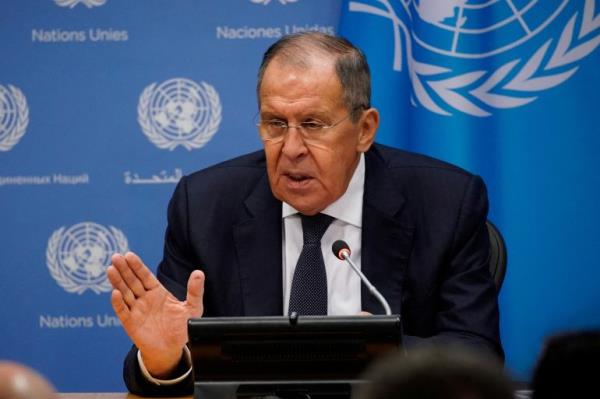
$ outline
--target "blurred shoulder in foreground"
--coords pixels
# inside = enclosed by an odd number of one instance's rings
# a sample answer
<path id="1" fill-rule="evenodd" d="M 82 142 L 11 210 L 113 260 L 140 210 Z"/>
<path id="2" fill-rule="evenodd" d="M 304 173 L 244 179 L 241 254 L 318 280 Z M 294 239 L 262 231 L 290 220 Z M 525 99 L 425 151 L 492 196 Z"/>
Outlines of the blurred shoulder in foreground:
<path id="1" fill-rule="evenodd" d="M 355 393 L 353 399 L 377 399 L 392 398 L 415 399 L 509 399 L 513 398 L 513 389 L 511 381 L 505 373 L 502 364 L 495 358 L 484 355 L 459 346 L 442 346 L 432 345 L 413 349 L 407 353 L 397 353 L 373 364 L 365 374 L 365 380 L 370 381 Z"/>
<path id="2" fill-rule="evenodd" d="M 600 398 L 600 383 L 598 382 L 600 357 L 600 330 L 595 331 L 578 331 L 555 335 L 546 339 L 544 348 L 538 360 L 532 381 L 533 399 L 576 398 Z"/>

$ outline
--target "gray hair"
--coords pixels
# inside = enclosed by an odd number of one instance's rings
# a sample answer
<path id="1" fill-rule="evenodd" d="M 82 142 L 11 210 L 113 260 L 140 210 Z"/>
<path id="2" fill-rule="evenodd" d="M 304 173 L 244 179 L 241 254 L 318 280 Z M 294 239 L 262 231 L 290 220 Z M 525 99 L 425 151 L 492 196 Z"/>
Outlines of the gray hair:
<path id="1" fill-rule="evenodd" d="M 307 57 L 316 50 L 327 56 L 335 59 L 335 67 L 337 76 L 341 84 L 343 92 L 343 100 L 351 116 L 352 122 L 357 122 L 363 109 L 370 108 L 371 89 L 370 72 L 365 55 L 351 43 L 347 39 L 317 32 L 304 32 L 300 33 L 284 36 L 268 48 L 263 57 L 258 73 L 257 91 L 258 101 L 260 107 L 260 91 L 265 71 L 272 60 L 276 58 L 281 61 L 302 67 L 308 67 Z"/>

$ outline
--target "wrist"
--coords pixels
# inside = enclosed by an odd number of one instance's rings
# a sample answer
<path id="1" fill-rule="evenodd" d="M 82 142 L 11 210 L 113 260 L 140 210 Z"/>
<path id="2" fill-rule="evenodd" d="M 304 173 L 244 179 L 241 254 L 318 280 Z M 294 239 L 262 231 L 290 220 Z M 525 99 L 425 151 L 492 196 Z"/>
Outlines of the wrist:
<path id="1" fill-rule="evenodd" d="M 176 368 L 173 373 L 172 378 L 165 379 L 165 377 L 159 378 L 153 376 L 147 369 L 142 358 L 141 352 L 138 349 L 137 356 L 139 366 L 144 377 L 149 381 L 156 385 L 171 385 L 176 384 L 184 380 L 189 376 L 192 371 L 191 362 L 191 354 L 187 346 L 184 346 L 183 359 Z M 185 359 L 185 365 L 183 364 L 184 362 Z"/>
<path id="2" fill-rule="evenodd" d="M 143 367 L 152 377 L 160 379 L 168 378 L 172 376 L 174 371 L 176 370 L 182 359 L 183 353 L 183 348 L 178 351 L 170 354 L 161 353 L 159 357 L 149 355 L 140 350 L 139 353 L 140 363 Z"/>

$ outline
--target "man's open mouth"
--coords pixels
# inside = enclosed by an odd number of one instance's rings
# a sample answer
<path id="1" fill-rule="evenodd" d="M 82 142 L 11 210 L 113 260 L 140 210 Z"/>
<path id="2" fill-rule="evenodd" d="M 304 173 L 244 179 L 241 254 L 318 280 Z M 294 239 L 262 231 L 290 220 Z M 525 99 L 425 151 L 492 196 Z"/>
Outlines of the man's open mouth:
<path id="1" fill-rule="evenodd" d="M 296 182 L 302 182 L 312 178 L 312 177 L 302 174 L 286 174 L 287 177 Z"/>

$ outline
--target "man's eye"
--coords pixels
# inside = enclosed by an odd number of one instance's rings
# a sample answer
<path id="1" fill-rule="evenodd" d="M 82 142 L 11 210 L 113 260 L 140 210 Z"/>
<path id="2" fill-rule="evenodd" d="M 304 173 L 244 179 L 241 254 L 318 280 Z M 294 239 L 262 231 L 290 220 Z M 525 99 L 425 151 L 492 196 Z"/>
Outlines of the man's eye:
<path id="1" fill-rule="evenodd" d="M 287 124 L 284 122 L 280 120 L 269 120 L 271 121 L 267 121 L 267 125 L 271 128 L 276 129 L 283 129 L 283 130 L 287 128 Z"/>
<path id="2" fill-rule="evenodd" d="M 309 130 L 313 130 L 312 131 L 323 129 L 322 128 L 326 125 L 321 122 L 315 121 L 306 121 L 301 124 L 301 125 L 303 129 L 311 131 Z"/>

